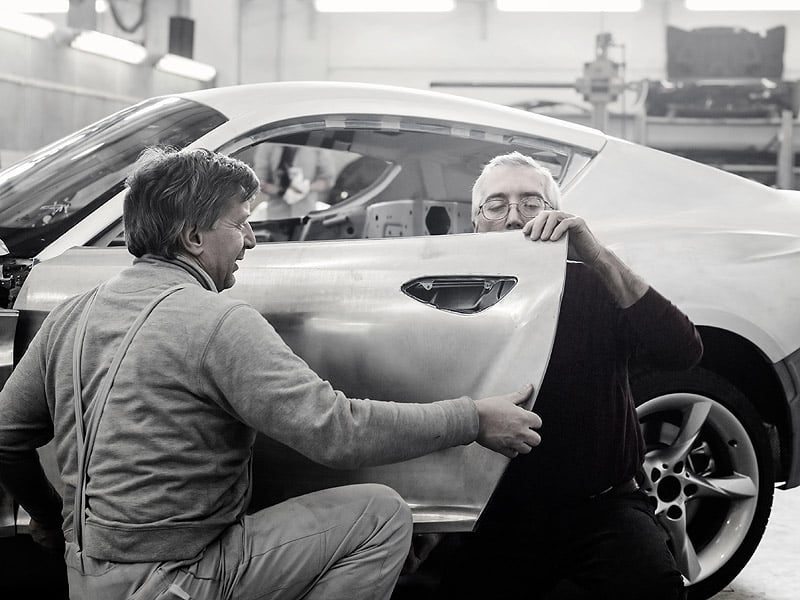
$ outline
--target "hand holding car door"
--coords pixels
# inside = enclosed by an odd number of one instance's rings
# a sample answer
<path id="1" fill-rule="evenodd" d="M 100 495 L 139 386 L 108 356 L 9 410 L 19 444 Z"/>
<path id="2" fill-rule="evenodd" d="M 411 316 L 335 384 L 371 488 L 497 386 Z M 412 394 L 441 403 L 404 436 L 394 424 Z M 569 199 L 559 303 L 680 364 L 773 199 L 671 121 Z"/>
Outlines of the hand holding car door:
<path id="1" fill-rule="evenodd" d="M 475 401 L 480 421 L 477 440 L 480 444 L 505 456 L 510 458 L 529 453 L 532 447 L 537 446 L 541 441 L 539 434 L 533 429 L 541 427 L 542 423 L 539 416 L 518 406 L 525 403 L 533 392 L 533 386 L 529 385 L 524 389 L 509 395 L 491 397 Z"/>
<path id="2" fill-rule="evenodd" d="M 622 308 L 627 308 L 644 296 L 649 286 L 612 252 L 600 244 L 591 231 L 583 218 L 558 210 L 547 210 L 541 212 L 525 224 L 522 231 L 531 241 L 558 241 L 565 234 L 569 234 L 569 243 L 568 258 L 585 264 L 596 271 L 617 303 Z"/>
<path id="3" fill-rule="evenodd" d="M 558 241 L 565 233 L 569 233 L 569 242 L 568 259 L 592 264 L 597 260 L 604 249 L 596 239 L 583 218 L 568 213 L 560 210 L 544 210 L 525 224 L 522 231 L 532 241 Z"/>

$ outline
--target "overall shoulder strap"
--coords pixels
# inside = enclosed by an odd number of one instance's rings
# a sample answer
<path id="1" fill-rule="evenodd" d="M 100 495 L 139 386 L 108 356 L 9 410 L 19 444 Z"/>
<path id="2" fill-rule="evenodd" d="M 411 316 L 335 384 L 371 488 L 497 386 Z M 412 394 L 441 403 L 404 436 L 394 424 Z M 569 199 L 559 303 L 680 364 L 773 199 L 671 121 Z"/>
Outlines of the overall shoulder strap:
<path id="1" fill-rule="evenodd" d="M 75 492 L 74 512 L 73 516 L 74 540 L 80 552 L 82 548 L 82 531 L 84 526 L 86 502 L 85 498 L 87 471 L 97 432 L 99 422 L 116 375 L 123 359 L 134 337 L 145 321 L 157 306 L 170 295 L 189 286 L 189 284 L 180 284 L 169 288 L 152 300 L 141 312 L 125 335 L 116 352 L 97 393 L 84 410 L 82 393 L 81 374 L 82 351 L 87 329 L 89 314 L 101 286 L 95 290 L 79 319 L 76 333 L 73 356 L 73 381 L 78 463 L 78 471 Z"/>

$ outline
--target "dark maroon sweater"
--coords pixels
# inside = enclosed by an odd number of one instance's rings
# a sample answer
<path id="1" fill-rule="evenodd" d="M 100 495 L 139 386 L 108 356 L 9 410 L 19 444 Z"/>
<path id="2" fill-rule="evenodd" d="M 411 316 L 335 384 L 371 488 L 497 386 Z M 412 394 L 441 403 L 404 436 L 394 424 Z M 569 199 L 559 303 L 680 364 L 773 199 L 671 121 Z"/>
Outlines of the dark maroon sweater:
<path id="1" fill-rule="evenodd" d="M 541 416 L 543 424 L 540 430 L 543 442 L 530 453 L 512 460 L 498 492 L 500 496 L 523 509 L 532 503 L 547 504 L 586 498 L 632 477 L 643 462 L 644 446 L 628 381 L 628 363 L 635 358 L 637 364 L 663 370 L 682 370 L 695 366 L 702 354 L 702 343 L 694 326 L 684 314 L 652 288 L 631 307 L 620 309 L 598 276 L 583 263 L 568 263 L 564 293 L 551 358 L 533 410 Z"/>

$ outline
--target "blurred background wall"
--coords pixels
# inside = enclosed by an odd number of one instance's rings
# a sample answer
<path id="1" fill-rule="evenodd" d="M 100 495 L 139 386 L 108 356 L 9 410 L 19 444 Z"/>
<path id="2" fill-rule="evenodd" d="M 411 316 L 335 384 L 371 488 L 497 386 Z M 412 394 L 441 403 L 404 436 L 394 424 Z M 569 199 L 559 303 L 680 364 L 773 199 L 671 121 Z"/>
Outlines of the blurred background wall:
<path id="1" fill-rule="evenodd" d="M 666 27 L 671 25 L 687 29 L 711 26 L 741 27 L 754 32 L 785 25 L 784 79 L 800 79 L 800 12 L 692 12 L 685 9 L 682 0 L 645 0 L 639 13 L 500 13 L 489 0 L 459 0 L 455 11 L 448 13 L 409 14 L 317 13 L 311 0 L 113 0 L 124 29 L 107 10 L 96 13 L 96 30 L 142 43 L 153 56 L 165 53 L 169 42 L 169 18 L 176 15 L 194 20 L 193 59 L 215 66 L 217 76 L 208 83 L 155 71 L 152 61 L 135 66 L 73 50 L 63 42 L 64 31 L 69 31 L 67 15 L 45 15 L 57 23 L 61 34 L 42 41 L 0 29 L 0 165 L 130 104 L 150 96 L 205 87 L 278 80 L 339 80 L 373 82 L 430 89 L 432 82 L 446 91 L 508 104 L 536 99 L 552 99 L 580 104 L 583 98 L 573 89 L 525 87 L 460 87 L 453 84 L 498 82 L 571 84 L 580 76 L 585 63 L 595 58 L 595 37 L 602 32 L 611 33 L 615 46 L 609 50 L 611 58 L 624 64 L 626 81 L 663 78 L 666 66 Z M 632 94 L 624 94 L 621 101 L 633 103 Z"/>

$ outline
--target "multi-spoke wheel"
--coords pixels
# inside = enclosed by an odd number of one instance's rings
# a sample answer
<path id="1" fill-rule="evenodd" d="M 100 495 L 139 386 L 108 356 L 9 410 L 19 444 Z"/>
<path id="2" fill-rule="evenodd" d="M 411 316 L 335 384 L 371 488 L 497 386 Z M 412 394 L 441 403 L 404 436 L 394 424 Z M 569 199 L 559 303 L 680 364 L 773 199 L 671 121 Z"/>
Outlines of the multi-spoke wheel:
<path id="1" fill-rule="evenodd" d="M 773 484 L 772 462 L 765 430 L 755 411 L 741 392 L 716 374 L 697 368 L 685 374 L 651 373 L 634 382 L 634 394 L 639 405 L 637 411 L 647 447 L 643 488 L 651 498 L 657 516 L 670 535 L 676 560 L 689 585 L 689 595 L 693 600 L 710 597 L 733 579 L 745 565 L 757 547 L 767 523 L 772 504 Z"/>

